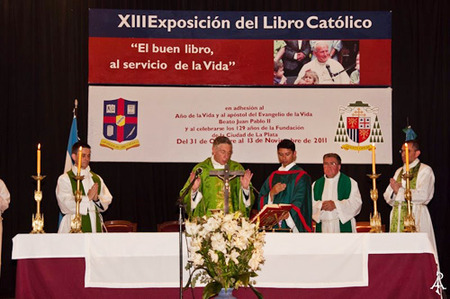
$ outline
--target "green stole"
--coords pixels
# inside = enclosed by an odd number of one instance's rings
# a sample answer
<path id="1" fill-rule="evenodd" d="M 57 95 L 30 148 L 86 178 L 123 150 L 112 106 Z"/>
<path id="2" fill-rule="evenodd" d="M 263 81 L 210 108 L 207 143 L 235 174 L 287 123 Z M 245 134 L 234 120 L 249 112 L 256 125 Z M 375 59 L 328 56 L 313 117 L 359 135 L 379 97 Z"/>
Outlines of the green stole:
<path id="1" fill-rule="evenodd" d="M 341 172 L 338 184 L 338 200 L 340 201 L 349 198 L 351 190 L 351 181 L 349 177 L 342 173 Z M 325 177 L 320 177 L 315 183 L 313 193 L 314 191 L 314 201 L 318 201 L 322 200 L 323 188 L 324 190 Z M 343 224 L 339 219 L 340 228 L 340 232 L 352 232 L 351 220 L 350 220 Z M 316 224 L 316 232 L 323 232 L 321 227 L 322 223 L 320 222 Z"/>
<path id="2" fill-rule="evenodd" d="M 85 215 L 81 215 L 82 227 L 82 232 L 92 232 L 91 220 L 90 219 L 89 214 Z M 75 175 L 71 169 L 67 173 L 70 179 L 71 184 L 73 193 L 75 195 L 77 188 L 77 182 L 75 178 Z M 102 232 L 101 223 L 99 213 L 97 207 L 95 207 L 96 219 L 96 232 Z M 93 181 L 98 184 L 98 194 L 100 194 L 101 186 L 101 182 L 99 176 L 91 171 Z M 82 193 L 82 195 L 86 195 L 84 188 L 82 183 L 81 182 L 80 186 Z"/>
<path id="3" fill-rule="evenodd" d="M 394 203 L 392 217 L 390 225 L 390 232 L 398 232 L 398 225 L 400 225 L 400 233 L 404 231 L 404 219 L 407 214 L 407 201 L 398 202 L 400 201 L 395 201 Z M 417 179 L 420 166 L 420 161 L 416 166 L 410 169 L 410 174 L 412 177 L 410 180 L 410 189 L 415 189 L 416 187 Z M 399 174 L 396 179 L 397 183 L 402 183 L 403 169 L 402 167 Z M 399 205 L 401 206 L 400 211 L 400 215 L 399 214 Z M 400 217 L 400 224 L 397 223 Z"/>

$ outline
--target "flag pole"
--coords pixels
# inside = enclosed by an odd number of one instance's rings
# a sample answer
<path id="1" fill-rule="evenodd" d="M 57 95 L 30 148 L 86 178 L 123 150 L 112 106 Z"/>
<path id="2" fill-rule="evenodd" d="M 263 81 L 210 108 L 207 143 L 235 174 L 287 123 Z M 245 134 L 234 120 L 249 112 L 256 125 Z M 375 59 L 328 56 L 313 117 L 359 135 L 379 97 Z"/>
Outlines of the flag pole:
<path id="1" fill-rule="evenodd" d="M 77 98 L 74 101 L 73 116 L 70 129 L 68 141 L 66 150 L 66 154 L 64 166 L 64 173 L 68 172 L 72 168 L 73 162 L 71 157 L 73 144 L 75 144 L 78 140 L 77 118 L 78 102 Z M 61 212 L 60 211 L 59 216 L 58 227 L 63 217 L 63 216 Z"/>
<path id="2" fill-rule="evenodd" d="M 73 117 L 75 117 L 76 119 L 77 115 L 78 105 L 78 101 L 76 98 L 74 101 Z"/>

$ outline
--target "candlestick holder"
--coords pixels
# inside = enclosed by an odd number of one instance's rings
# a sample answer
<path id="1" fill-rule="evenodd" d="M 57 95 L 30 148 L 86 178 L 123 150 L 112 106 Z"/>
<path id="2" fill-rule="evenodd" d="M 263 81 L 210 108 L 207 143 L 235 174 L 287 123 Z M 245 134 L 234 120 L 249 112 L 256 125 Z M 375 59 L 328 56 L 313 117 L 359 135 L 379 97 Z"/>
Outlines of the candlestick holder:
<path id="1" fill-rule="evenodd" d="M 44 176 L 39 174 L 36 176 L 32 176 L 33 179 L 36 180 L 37 184 L 37 190 L 35 190 L 34 194 L 34 198 L 37 204 L 36 214 L 32 215 L 32 228 L 31 234 L 41 234 L 45 233 L 44 228 L 44 216 L 45 215 L 41 214 L 40 208 L 40 204 L 42 200 L 43 197 L 41 189 L 41 181 L 46 177 Z"/>
<path id="2" fill-rule="evenodd" d="M 377 210 L 378 191 L 376 187 L 376 179 L 381 176 L 381 174 L 377 174 L 373 173 L 374 174 L 368 174 L 367 176 L 372 179 L 373 187 L 370 192 L 370 196 L 373 202 L 374 209 L 373 216 L 371 212 L 370 217 L 370 227 L 371 225 L 370 233 L 381 233 L 382 231 L 382 226 L 381 217 Z"/>
<path id="3" fill-rule="evenodd" d="M 75 178 L 77 182 L 77 189 L 75 195 L 76 208 L 76 212 L 74 217 L 71 221 L 71 229 L 68 233 L 82 233 L 82 224 L 80 212 L 80 205 L 82 198 L 82 193 L 80 187 L 81 182 L 84 178 L 84 176 L 76 175 Z"/>
<path id="4" fill-rule="evenodd" d="M 412 196 L 410 186 L 410 180 L 412 176 L 409 171 L 406 171 L 403 175 L 403 179 L 407 180 L 406 181 L 405 195 L 405 199 L 407 203 L 407 214 L 404 218 L 404 232 L 417 232 L 417 230 L 415 224 L 415 220 L 414 216 L 412 212 L 412 202 L 411 204 Z"/>

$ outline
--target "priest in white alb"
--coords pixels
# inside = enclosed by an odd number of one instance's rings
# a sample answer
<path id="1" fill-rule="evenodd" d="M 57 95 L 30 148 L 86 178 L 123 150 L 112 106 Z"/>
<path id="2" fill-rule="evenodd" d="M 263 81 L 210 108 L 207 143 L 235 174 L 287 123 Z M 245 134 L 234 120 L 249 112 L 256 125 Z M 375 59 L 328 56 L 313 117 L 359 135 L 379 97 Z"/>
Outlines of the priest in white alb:
<path id="1" fill-rule="evenodd" d="M 323 160 L 323 164 L 324 176 L 313 183 L 313 219 L 316 223 L 316 232 L 330 233 L 351 232 L 356 232 L 356 221 L 354 217 L 359 214 L 362 204 L 361 196 L 356 181 L 344 174 L 340 172 L 341 166 L 341 160 L 340 156 L 334 153 L 329 153 L 324 155 Z"/>

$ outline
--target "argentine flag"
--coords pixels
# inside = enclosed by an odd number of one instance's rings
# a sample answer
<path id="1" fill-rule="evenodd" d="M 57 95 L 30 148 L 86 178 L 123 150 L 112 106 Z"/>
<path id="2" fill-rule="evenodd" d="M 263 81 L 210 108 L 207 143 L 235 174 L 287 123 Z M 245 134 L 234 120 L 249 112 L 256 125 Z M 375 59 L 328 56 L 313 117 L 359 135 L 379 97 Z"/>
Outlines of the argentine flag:
<path id="1" fill-rule="evenodd" d="M 76 115 L 74 115 L 70 131 L 67 147 L 65 164 L 64 173 L 68 171 L 72 168 L 73 162 L 71 157 L 72 151 L 72 147 L 75 143 L 79 141 L 77 127 L 77 120 Z"/>
<path id="2" fill-rule="evenodd" d="M 77 127 L 77 119 L 75 113 L 74 114 L 73 119 L 71 127 L 67 146 L 66 157 L 65 162 L 64 173 L 68 172 L 72 167 L 73 163 L 71 156 L 72 152 L 72 145 L 79 141 Z M 61 212 L 59 214 L 58 227 L 63 217 L 63 215 Z"/>

